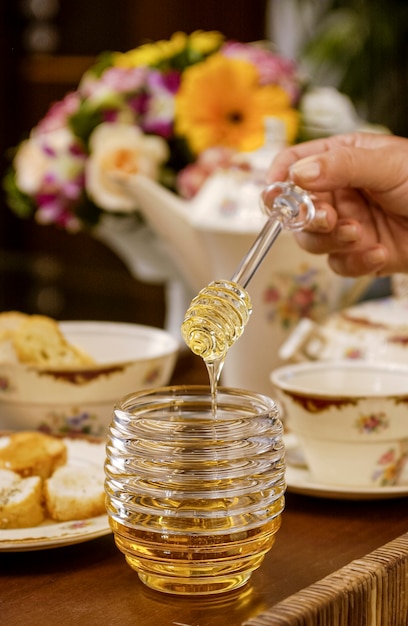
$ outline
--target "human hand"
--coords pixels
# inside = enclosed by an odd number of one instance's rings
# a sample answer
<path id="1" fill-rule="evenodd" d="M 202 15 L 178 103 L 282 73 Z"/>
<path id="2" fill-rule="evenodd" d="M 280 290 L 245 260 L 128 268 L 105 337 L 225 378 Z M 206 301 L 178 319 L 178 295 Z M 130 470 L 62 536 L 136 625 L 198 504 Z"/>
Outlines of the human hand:
<path id="1" fill-rule="evenodd" d="M 315 219 L 307 228 L 295 235 L 301 247 L 310 252 L 320 254 L 328 254 L 328 262 L 333 271 L 341 275 L 355 277 L 368 274 L 386 275 L 398 272 L 408 272 L 408 139 L 387 135 L 361 132 L 334 136 L 291 146 L 279 153 L 270 166 L 268 177 L 269 182 L 283 181 L 289 179 L 312 194 L 317 211 Z"/>

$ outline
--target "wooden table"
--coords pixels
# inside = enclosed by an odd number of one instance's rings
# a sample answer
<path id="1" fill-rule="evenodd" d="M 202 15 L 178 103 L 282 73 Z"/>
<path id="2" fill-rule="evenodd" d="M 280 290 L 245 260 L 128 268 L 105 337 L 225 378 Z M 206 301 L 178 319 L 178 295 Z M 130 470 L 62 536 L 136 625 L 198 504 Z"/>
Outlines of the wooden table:
<path id="1" fill-rule="evenodd" d="M 80 544 L 37 552 L 13 553 L 0 553 L 0 622 L 6 626 L 43 626 L 47 625 L 122 626 L 132 625 L 143 626 L 240 626 L 246 620 L 272 607 L 283 599 L 402 534 L 408 530 L 408 499 L 361 502 L 333 501 L 302 496 L 288 493 L 282 527 L 278 533 L 275 545 L 246 588 L 237 593 L 206 600 L 197 598 L 185 599 L 153 592 L 143 586 L 117 549 L 111 535 Z"/>
<path id="2" fill-rule="evenodd" d="M 359 502 L 322 499 L 288 493 L 281 528 L 277 534 L 275 545 L 259 570 L 255 572 L 249 584 L 239 592 L 207 599 L 174 597 L 151 591 L 141 584 L 136 574 L 126 563 L 110 535 L 80 544 L 32 552 L 0 553 L 0 623 L 6 626 L 62 626 L 66 625 L 105 626 L 238 626 L 270 609 L 288 597 L 408 531 L 408 498 Z M 189 382 L 198 382 L 199 376 L 191 375 Z M 388 622 L 394 626 L 407 626 L 402 622 Z M 174 377 L 175 382 L 181 373 L 177 370 Z"/>

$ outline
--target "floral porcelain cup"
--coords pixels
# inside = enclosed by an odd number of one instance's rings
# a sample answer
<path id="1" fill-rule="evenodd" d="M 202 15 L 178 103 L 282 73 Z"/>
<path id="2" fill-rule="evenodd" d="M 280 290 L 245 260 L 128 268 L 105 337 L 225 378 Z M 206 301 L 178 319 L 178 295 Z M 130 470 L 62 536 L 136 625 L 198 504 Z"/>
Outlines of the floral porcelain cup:
<path id="1" fill-rule="evenodd" d="M 296 435 L 313 478 L 316 482 L 338 486 L 376 488 L 396 485 L 408 458 L 408 365 L 348 360 L 295 364 L 276 369 L 270 377 L 276 387 L 286 413 L 285 426 Z"/>

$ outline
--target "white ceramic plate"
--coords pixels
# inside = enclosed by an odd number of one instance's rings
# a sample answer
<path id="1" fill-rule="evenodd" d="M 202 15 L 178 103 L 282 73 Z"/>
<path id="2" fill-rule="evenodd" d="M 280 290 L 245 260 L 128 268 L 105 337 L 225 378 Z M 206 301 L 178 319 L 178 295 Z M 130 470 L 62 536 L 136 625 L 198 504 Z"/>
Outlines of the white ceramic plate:
<path id="1" fill-rule="evenodd" d="M 287 464 L 286 473 L 287 491 L 304 495 L 333 499 L 356 500 L 371 500 L 397 498 L 401 497 L 408 496 L 408 477 L 407 472 L 402 476 L 401 483 L 395 486 L 369 488 L 363 487 L 355 487 L 328 485 L 314 482 L 309 470 L 304 461 L 303 456 L 295 436 L 292 434 L 285 434 L 284 439 L 286 450 L 286 460 Z"/>
<path id="2" fill-rule="evenodd" d="M 0 552 L 11 551 L 11 552 L 39 550 L 75 544 L 90 540 L 111 533 L 107 515 L 102 515 L 84 520 L 64 522 L 55 522 L 46 519 L 41 525 L 35 527 L 19 529 L 0 530 Z M 98 466 L 101 472 L 101 480 L 103 480 L 103 468 L 105 457 L 105 442 L 94 442 L 84 439 L 74 439 L 64 438 L 67 447 L 68 455 L 67 463 L 75 465 Z"/>

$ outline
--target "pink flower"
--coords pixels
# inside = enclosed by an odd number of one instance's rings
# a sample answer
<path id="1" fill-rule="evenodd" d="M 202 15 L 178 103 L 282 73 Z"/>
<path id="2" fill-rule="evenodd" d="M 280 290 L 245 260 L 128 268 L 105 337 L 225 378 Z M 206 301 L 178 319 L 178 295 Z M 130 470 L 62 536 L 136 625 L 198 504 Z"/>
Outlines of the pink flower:
<path id="1" fill-rule="evenodd" d="M 126 68 L 114 67 L 106 70 L 101 79 L 101 83 L 111 88 L 112 92 L 121 93 L 126 93 L 136 91 L 142 87 L 144 83 L 147 71 L 146 68 L 139 67 L 135 68 Z"/>
<path id="2" fill-rule="evenodd" d="M 266 303 L 270 303 L 274 304 L 279 302 L 280 298 L 280 294 L 277 288 L 273 286 L 269 286 L 266 290 L 264 294 L 264 302 Z"/>
<path id="3" fill-rule="evenodd" d="M 87 72 L 83 77 L 79 86 L 79 92 L 84 99 L 89 98 L 98 101 L 113 95 L 135 92 L 143 86 L 148 69 L 142 67 L 134 68 L 125 68 L 113 67 L 105 70 L 101 77 L 97 77 L 93 72 Z"/>
<path id="4" fill-rule="evenodd" d="M 147 81 L 147 96 L 144 104 L 145 110 L 141 124 L 144 131 L 148 133 L 153 133 L 165 138 L 169 138 L 173 131 L 175 102 L 175 96 L 180 84 L 180 74 L 174 71 L 163 74 L 157 71 L 151 71 L 148 76 Z"/>
<path id="5" fill-rule="evenodd" d="M 198 163 L 194 163 L 187 166 L 180 171 L 177 177 L 177 189 L 179 194 L 184 198 L 188 200 L 192 199 L 200 189 L 207 178 L 208 174 L 205 169 L 201 167 Z"/>
<path id="6" fill-rule="evenodd" d="M 228 167 L 235 152 L 229 148 L 221 147 L 213 147 L 206 150 L 200 154 L 196 162 L 187 166 L 180 171 L 177 177 L 177 189 L 179 194 L 186 199 L 190 199 L 195 196 L 209 176 L 217 169 L 221 167 Z"/>
<path id="7" fill-rule="evenodd" d="M 67 120 L 79 109 L 80 99 L 78 92 L 73 92 L 66 95 L 61 101 L 57 102 L 52 105 L 43 119 L 39 123 L 36 130 L 39 133 L 45 133 L 63 128 L 67 126 Z"/>
<path id="8" fill-rule="evenodd" d="M 20 189 L 33 196 L 37 205 L 36 219 L 41 223 L 55 223 L 69 230 L 78 229 L 80 224 L 75 215 L 75 208 L 81 198 L 83 190 L 83 172 L 86 159 L 86 155 L 82 152 L 77 138 L 64 127 L 59 127 L 44 133 L 39 133 L 37 128 L 21 146 L 15 158 L 16 176 Z"/>
<path id="9" fill-rule="evenodd" d="M 66 203 L 65 199 L 57 194 L 54 195 L 50 194 L 48 195 L 39 195 L 37 198 L 38 206 L 38 210 L 36 214 L 36 221 L 41 224 L 55 224 L 69 231 L 73 232 L 80 229 L 80 223 L 73 213 L 72 206 Z"/>
<path id="10" fill-rule="evenodd" d="M 222 48 L 221 52 L 226 56 L 244 59 L 254 64 L 257 68 L 259 72 L 261 84 L 278 84 L 290 95 L 292 105 L 298 101 L 300 95 L 299 82 L 299 77 L 297 73 L 296 65 L 292 60 L 284 58 L 264 48 L 237 42 L 227 42 Z"/>
<path id="11" fill-rule="evenodd" d="M 313 307 L 315 299 L 315 295 L 313 289 L 308 287 L 301 287 L 291 294 L 291 295 L 288 299 L 292 306 L 294 310 L 301 311 L 302 316 L 306 317 L 310 315 L 310 311 Z"/>

